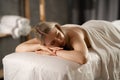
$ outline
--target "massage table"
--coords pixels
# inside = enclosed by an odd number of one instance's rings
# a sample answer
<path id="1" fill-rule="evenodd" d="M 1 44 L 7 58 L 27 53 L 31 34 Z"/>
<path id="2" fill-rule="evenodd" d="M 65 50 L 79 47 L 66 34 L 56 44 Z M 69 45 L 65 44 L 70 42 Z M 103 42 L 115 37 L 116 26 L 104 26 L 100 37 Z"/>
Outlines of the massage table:
<path id="1" fill-rule="evenodd" d="M 101 64 L 101 60 L 97 53 L 94 50 L 90 49 L 89 48 L 88 62 L 85 64 L 81 65 L 77 63 L 67 60 L 57 56 L 52 56 L 37 54 L 33 52 L 14 53 L 8 55 L 3 58 L 4 76 L 4 80 L 100 80 Z"/>
<path id="2" fill-rule="evenodd" d="M 53 56 L 37 54 L 34 52 L 30 52 L 16 53 L 12 53 L 8 55 L 7 55 L 3 58 L 4 76 L 4 80 L 102 80 L 101 77 L 102 63 L 101 58 L 94 49 L 89 49 L 88 56 L 88 60 L 86 64 L 81 65 L 77 63 L 67 60 L 57 56 Z M 120 30 L 120 20 L 116 20 L 111 23 L 119 30 Z"/>

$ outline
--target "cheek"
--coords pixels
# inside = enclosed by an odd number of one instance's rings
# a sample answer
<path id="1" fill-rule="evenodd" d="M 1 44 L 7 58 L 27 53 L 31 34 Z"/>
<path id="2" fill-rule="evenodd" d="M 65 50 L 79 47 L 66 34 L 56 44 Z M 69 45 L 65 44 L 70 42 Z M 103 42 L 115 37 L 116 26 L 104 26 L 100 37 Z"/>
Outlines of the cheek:
<path id="1" fill-rule="evenodd" d="M 50 46 L 50 40 L 49 39 L 45 39 L 44 44 L 45 42 L 45 46 Z"/>

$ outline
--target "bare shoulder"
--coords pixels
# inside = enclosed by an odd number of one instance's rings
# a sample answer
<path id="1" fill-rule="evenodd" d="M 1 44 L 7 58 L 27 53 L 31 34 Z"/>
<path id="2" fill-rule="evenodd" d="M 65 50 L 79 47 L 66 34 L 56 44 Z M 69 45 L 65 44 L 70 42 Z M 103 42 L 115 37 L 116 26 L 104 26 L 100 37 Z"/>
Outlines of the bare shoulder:
<path id="1" fill-rule="evenodd" d="M 84 30 L 78 27 L 72 27 L 68 29 L 68 34 L 70 38 L 70 43 L 69 43 L 75 51 L 76 50 L 83 52 L 86 52 L 87 51 L 87 47 L 85 39 L 86 36 Z"/>
<path id="2" fill-rule="evenodd" d="M 85 32 L 82 28 L 78 27 L 69 27 L 67 30 L 68 35 L 72 38 L 75 38 L 76 37 L 84 39 L 85 36 Z"/>

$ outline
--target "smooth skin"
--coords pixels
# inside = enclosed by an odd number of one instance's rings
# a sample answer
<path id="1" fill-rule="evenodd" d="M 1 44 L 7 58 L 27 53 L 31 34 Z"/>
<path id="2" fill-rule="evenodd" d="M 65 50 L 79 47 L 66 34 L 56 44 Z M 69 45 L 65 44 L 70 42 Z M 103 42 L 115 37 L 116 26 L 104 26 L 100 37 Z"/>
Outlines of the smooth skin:
<path id="1" fill-rule="evenodd" d="M 88 49 L 90 46 L 90 45 L 86 32 L 82 29 L 78 27 L 74 27 L 76 26 L 72 27 L 63 27 L 61 28 L 63 32 L 62 32 L 57 28 L 56 27 L 51 30 L 46 36 L 44 43 L 44 46 L 41 42 L 41 41 L 36 38 L 34 38 L 25 42 L 22 43 L 16 47 L 16 52 L 35 52 L 39 54 L 45 54 L 54 56 L 58 56 L 68 60 L 73 61 L 80 64 L 85 64 L 87 61 Z M 67 48 L 67 49 L 65 48 L 66 46 Z"/>

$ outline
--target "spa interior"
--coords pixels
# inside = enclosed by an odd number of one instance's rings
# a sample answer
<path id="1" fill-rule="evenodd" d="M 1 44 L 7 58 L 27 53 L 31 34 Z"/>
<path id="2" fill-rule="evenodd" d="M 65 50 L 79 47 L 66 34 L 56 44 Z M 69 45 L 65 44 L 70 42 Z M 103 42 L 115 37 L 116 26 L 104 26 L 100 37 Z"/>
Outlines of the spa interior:
<path id="1" fill-rule="evenodd" d="M 81 25 L 85 22 L 89 20 L 106 20 L 111 22 L 120 19 L 120 0 L 0 0 L 0 80 L 78 80 L 77 78 L 72 79 L 69 79 L 66 77 L 63 79 L 59 76 L 61 78 L 57 79 L 47 79 L 37 78 L 37 79 L 32 77 L 30 78 L 18 79 L 17 72 L 15 72 L 16 67 L 18 67 L 18 65 L 15 65 L 8 61 L 2 60 L 8 55 L 15 53 L 15 49 L 17 45 L 34 37 L 33 32 L 32 34 L 31 30 L 34 26 L 36 24 L 39 22 L 45 21 L 56 22 L 60 23 L 61 25 L 68 24 L 76 24 Z M 14 72 L 12 72 L 6 71 L 12 66 L 8 67 L 10 63 L 11 64 L 15 66 L 10 70 Z M 80 79 L 83 80 L 92 80 L 90 79 Z M 24 76 L 28 76 L 23 72 Z M 28 75 L 33 75 L 32 73 Z M 94 80 L 98 80 L 96 79 L 91 79 Z M 18 68 L 18 72 L 20 72 L 19 70 Z M 15 56 L 11 57 L 14 58 L 14 57 Z M 13 74 L 16 73 L 16 75 Z M 18 62 L 19 64 L 19 59 Z"/>

